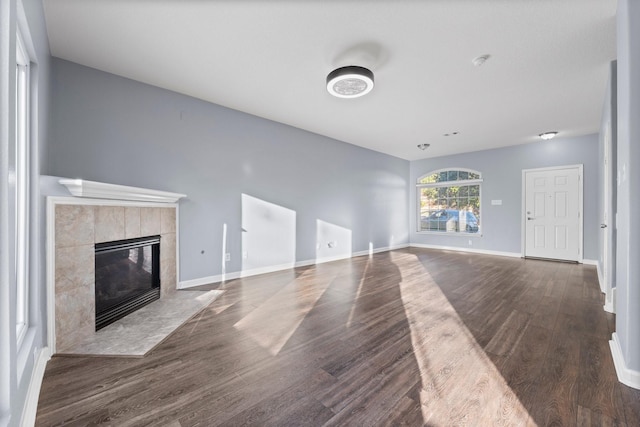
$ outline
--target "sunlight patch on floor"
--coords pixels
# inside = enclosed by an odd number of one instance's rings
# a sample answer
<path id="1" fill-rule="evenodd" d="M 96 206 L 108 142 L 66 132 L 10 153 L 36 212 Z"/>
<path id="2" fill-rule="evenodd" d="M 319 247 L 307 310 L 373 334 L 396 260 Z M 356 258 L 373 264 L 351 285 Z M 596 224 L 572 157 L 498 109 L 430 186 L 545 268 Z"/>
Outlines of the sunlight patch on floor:
<path id="1" fill-rule="evenodd" d="M 416 258 L 415 269 L 409 272 L 412 280 L 403 280 L 400 284 L 401 296 L 409 324 L 412 344 L 423 384 L 419 393 L 424 423 L 430 425 L 473 425 L 481 420 L 484 425 L 535 425 L 525 408 L 503 378 L 491 360 L 483 350 L 423 265 Z M 416 274 L 421 275 L 421 280 L 414 279 Z M 402 253 L 391 256 L 408 256 Z M 431 366 L 439 367 L 436 372 Z"/>
<path id="2" fill-rule="evenodd" d="M 293 335 L 308 314 L 331 284 L 335 276 L 331 275 L 324 280 L 319 280 L 316 273 L 306 273 L 292 281 L 234 325 L 237 330 L 246 333 L 257 343 L 272 355 L 277 355 Z M 307 274 L 311 275 L 308 280 L 304 279 Z"/>
<path id="3" fill-rule="evenodd" d="M 345 326 L 349 327 L 352 325 L 354 317 L 356 310 L 356 303 L 360 297 L 362 292 L 365 285 L 365 281 L 367 280 L 367 274 L 369 270 L 371 262 L 371 257 L 367 262 L 365 267 L 361 278 L 359 282 L 358 288 L 350 312 L 349 317 Z"/>

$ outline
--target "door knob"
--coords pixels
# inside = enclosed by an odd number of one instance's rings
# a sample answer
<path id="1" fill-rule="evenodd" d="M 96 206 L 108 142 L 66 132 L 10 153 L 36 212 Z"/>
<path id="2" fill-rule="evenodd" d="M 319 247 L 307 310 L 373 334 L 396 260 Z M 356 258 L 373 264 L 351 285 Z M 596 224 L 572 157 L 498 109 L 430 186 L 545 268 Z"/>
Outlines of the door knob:
<path id="1" fill-rule="evenodd" d="M 607 224 L 602 223 L 601 225 L 600 223 L 600 228 L 604 229 L 605 228 L 607 227 Z"/>

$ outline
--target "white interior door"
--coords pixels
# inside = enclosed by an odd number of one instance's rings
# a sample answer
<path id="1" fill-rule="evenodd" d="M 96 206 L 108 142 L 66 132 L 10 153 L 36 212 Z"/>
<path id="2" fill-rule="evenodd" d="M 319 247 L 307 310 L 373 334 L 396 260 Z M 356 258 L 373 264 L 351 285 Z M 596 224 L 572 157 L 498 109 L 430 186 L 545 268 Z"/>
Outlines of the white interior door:
<path id="1" fill-rule="evenodd" d="M 570 261 L 581 261 L 582 229 L 582 196 L 582 165 L 559 168 L 534 169 L 523 171 L 524 178 L 525 200 L 524 234 L 525 239 L 524 250 L 525 257 L 530 257 L 554 259 Z"/>

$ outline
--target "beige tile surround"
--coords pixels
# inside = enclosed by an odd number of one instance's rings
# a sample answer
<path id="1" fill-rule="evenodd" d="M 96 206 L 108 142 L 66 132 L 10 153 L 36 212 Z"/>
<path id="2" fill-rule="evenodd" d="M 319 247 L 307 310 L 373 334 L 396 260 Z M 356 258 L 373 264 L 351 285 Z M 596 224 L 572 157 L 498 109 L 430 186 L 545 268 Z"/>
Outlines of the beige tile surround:
<path id="1" fill-rule="evenodd" d="M 95 269 L 94 244 L 103 242 L 155 235 L 161 235 L 160 262 L 161 298 L 176 290 L 177 275 L 176 266 L 176 206 L 161 207 L 72 204 L 55 204 L 55 282 L 54 286 L 55 300 L 55 332 L 56 352 L 63 353 L 79 342 L 95 334 Z"/>

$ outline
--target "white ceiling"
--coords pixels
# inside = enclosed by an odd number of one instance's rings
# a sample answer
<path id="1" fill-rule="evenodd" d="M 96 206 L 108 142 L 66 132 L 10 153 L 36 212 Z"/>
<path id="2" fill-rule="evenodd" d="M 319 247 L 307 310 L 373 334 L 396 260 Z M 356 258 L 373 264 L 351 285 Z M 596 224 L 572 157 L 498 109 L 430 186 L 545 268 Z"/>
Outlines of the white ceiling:
<path id="1" fill-rule="evenodd" d="M 540 132 L 558 130 L 563 137 L 598 132 L 609 63 L 615 56 L 615 0 L 380 0 L 376 1 L 304 0 L 44 0 L 52 55 L 84 65 L 188 95 L 367 148 L 409 160 L 532 142 Z M 376 86 L 370 94 L 358 99 L 337 99 L 326 93 L 325 76 L 335 68 L 347 65 L 362 65 L 374 71 Z M 481 67 L 472 66 L 472 58 L 488 53 L 492 57 Z M 425 152 L 415 147 L 422 142 L 432 144 Z"/>

